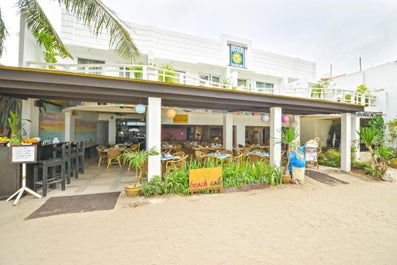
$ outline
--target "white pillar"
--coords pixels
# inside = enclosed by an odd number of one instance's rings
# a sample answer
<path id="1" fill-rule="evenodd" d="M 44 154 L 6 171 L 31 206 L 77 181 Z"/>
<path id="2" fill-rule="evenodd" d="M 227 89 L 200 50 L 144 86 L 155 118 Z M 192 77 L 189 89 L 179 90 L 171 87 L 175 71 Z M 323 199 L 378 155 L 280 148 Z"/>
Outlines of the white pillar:
<path id="1" fill-rule="evenodd" d="M 148 163 L 148 180 L 150 180 L 155 176 L 161 176 L 161 115 L 161 98 L 148 97 L 148 105 L 146 117 L 146 149 L 148 150 L 154 147 L 159 153 L 159 155 L 153 156 L 149 156 Z"/>
<path id="2" fill-rule="evenodd" d="M 108 130 L 108 143 L 111 144 L 116 144 L 116 120 L 114 116 L 112 115 L 108 122 L 109 123 Z"/>
<path id="3" fill-rule="evenodd" d="M 352 143 L 354 143 L 356 148 L 355 152 L 353 154 L 353 159 L 357 160 L 358 162 L 360 159 L 360 145 L 359 141 L 360 141 L 359 133 L 358 133 L 360 130 L 360 117 L 358 117 L 355 115 L 353 115 L 351 119 L 351 139 Z"/>
<path id="4" fill-rule="evenodd" d="M 351 168 L 351 119 L 351 115 L 350 113 L 346 113 L 341 115 L 341 170 L 345 172 L 350 172 Z"/>
<path id="5" fill-rule="evenodd" d="M 70 142 L 75 140 L 75 120 L 72 114 L 72 112 L 66 112 L 65 115 L 65 140 L 66 142 Z"/>
<path id="6" fill-rule="evenodd" d="M 228 113 L 223 115 L 223 147 L 227 150 L 233 150 L 233 115 L 230 113 Z"/>
<path id="7" fill-rule="evenodd" d="M 21 133 L 22 134 L 22 138 L 27 138 L 38 137 L 39 135 L 39 118 L 40 108 L 33 105 L 36 99 L 30 98 L 26 100 L 22 100 L 22 114 L 21 112 L 22 123 L 23 129 Z"/>
<path id="8" fill-rule="evenodd" d="M 274 108 L 270 108 L 270 160 L 270 164 L 273 165 L 280 167 L 281 163 L 281 144 L 279 143 L 281 139 L 281 123 L 282 109 L 279 107 L 272 107 Z"/>
<path id="9" fill-rule="evenodd" d="M 245 145 L 245 125 L 240 123 L 237 123 L 236 126 L 237 141 L 237 145 Z"/>

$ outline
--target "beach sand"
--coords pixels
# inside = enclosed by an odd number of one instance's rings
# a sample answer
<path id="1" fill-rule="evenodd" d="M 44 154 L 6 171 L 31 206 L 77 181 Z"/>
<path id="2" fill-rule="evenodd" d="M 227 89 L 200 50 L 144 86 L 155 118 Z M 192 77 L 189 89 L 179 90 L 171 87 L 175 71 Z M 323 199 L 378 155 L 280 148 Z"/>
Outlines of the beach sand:
<path id="1" fill-rule="evenodd" d="M 28 220 L 23 220 L 45 201 L 33 198 L 24 198 L 16 207 L 5 201 L 0 201 L 0 265 L 91 264 L 303 264 L 307 265 L 330 264 L 386 264 L 397 265 L 397 183 L 374 181 L 331 170 L 332 176 L 350 183 L 346 185 L 329 186 L 306 177 L 305 185 L 286 185 L 242 192 L 186 196 L 170 196 L 150 198 L 128 198 L 122 192 L 114 210 L 61 215 Z M 397 170 L 389 169 L 393 176 L 397 176 Z"/>

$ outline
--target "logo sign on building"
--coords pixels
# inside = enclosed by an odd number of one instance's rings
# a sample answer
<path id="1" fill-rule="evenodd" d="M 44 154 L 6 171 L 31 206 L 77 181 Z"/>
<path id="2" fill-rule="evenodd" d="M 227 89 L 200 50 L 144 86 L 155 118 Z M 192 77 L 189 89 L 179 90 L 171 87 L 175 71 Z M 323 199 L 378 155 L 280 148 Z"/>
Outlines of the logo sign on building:
<path id="1" fill-rule="evenodd" d="M 218 189 L 221 191 L 223 187 L 222 176 L 222 169 L 221 167 L 217 167 L 215 168 L 208 168 L 190 169 L 189 172 L 189 189 L 190 193 L 191 193 L 204 190 L 214 190 Z"/>
<path id="2" fill-rule="evenodd" d="M 176 124 L 187 124 L 188 122 L 188 115 L 182 114 L 177 114 L 173 119 L 173 123 Z"/>
<path id="3" fill-rule="evenodd" d="M 245 66 L 245 48 L 240 46 L 230 44 L 230 65 L 234 67 L 244 68 Z"/>

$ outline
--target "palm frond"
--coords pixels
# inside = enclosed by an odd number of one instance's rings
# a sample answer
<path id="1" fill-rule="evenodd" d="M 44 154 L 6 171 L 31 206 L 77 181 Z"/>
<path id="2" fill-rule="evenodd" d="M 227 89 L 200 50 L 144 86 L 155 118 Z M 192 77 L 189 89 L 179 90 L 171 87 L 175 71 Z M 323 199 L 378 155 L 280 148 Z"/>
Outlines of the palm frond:
<path id="1" fill-rule="evenodd" d="M 58 51 L 59 55 L 64 58 L 68 57 L 72 58 L 71 54 L 67 50 L 60 38 L 53 27 L 38 3 L 37 0 L 18 0 L 18 6 L 20 10 L 25 19 L 27 27 L 34 33 L 44 33 L 47 35 L 52 36 L 52 45 L 53 49 Z"/>
<path id="2" fill-rule="evenodd" d="M 139 51 L 132 39 L 127 29 L 128 26 L 119 18 L 117 16 L 114 11 L 107 7 L 99 0 L 58 0 L 59 4 L 63 4 L 68 12 L 73 14 L 83 21 L 85 25 L 89 27 L 92 32 L 97 36 L 101 34 L 103 30 L 106 30 L 110 36 L 109 46 L 114 48 L 121 57 L 130 61 L 137 55 L 139 55 Z"/>
<path id="3" fill-rule="evenodd" d="M 4 43 L 6 38 L 8 34 L 7 29 L 6 31 L 6 26 L 3 19 L 2 20 L 1 10 L 0 8 L 0 56 L 1 58 L 4 48 Z"/>

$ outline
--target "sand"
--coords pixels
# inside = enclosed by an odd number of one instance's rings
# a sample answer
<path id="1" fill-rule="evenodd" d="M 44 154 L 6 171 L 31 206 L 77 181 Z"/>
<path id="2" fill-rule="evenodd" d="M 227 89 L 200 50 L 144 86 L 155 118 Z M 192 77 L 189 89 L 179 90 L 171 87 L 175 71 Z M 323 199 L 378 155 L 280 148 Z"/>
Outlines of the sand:
<path id="1" fill-rule="evenodd" d="M 159 197 L 155 198 L 129 198 L 122 193 L 114 210 L 53 216 L 29 220 L 23 220 L 42 204 L 44 200 L 25 198 L 16 206 L 4 201 L 0 201 L 0 264 L 4 265 L 89 264 L 301 264 L 309 265 L 328 264 L 397 264 L 397 183 L 377 182 L 338 172 L 332 171 L 333 176 L 348 182 L 348 185 L 329 186 L 306 177 L 305 185 L 284 185 L 251 191 L 205 195 Z M 393 176 L 397 176 L 397 172 L 391 169 Z"/>

